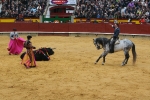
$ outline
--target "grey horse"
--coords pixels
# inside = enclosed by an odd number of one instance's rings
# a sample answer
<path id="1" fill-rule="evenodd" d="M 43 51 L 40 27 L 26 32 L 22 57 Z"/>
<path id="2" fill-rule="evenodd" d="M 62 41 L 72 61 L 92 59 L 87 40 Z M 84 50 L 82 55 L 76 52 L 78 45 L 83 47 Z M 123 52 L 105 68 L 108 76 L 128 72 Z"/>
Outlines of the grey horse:
<path id="1" fill-rule="evenodd" d="M 124 51 L 125 58 L 122 63 L 121 65 L 123 66 L 126 65 L 130 56 L 129 53 L 129 52 L 132 47 L 133 60 L 133 64 L 135 64 L 137 55 L 136 56 L 135 44 L 130 40 L 126 39 L 122 39 L 121 41 L 120 39 L 118 43 L 115 43 L 114 49 L 114 53 L 122 50 Z M 104 52 L 99 56 L 100 57 L 96 60 L 95 65 L 100 59 L 101 58 L 103 57 L 103 61 L 102 65 L 104 65 L 105 61 L 105 59 L 106 55 L 110 52 L 109 44 L 110 46 L 111 39 L 109 39 L 100 37 L 98 38 L 93 39 L 93 42 L 96 47 L 98 50 L 103 48 Z"/>

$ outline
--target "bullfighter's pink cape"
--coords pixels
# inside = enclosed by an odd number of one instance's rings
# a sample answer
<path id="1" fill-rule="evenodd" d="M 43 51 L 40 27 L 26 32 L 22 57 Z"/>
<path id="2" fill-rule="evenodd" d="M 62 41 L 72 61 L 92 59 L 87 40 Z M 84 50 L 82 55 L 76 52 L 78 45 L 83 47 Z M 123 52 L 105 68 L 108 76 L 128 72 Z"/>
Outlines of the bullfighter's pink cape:
<path id="1" fill-rule="evenodd" d="M 19 38 L 12 40 L 14 39 L 10 39 L 9 45 L 8 48 L 9 54 L 13 54 L 17 55 L 21 53 L 24 47 L 23 44 L 25 41 L 24 39 L 19 37 Z"/>

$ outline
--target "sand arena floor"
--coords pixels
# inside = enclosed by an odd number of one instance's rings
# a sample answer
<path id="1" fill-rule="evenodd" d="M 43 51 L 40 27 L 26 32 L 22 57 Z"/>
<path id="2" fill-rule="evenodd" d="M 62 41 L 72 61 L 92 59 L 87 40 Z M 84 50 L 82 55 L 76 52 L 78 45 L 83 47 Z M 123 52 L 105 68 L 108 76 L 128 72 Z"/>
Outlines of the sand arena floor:
<path id="1" fill-rule="evenodd" d="M 43 47 L 50 47 L 55 48 L 55 54 L 51 56 L 51 61 L 45 61 L 37 62 L 37 68 L 27 69 L 21 64 L 21 60 L 19 55 L 8 55 L 8 51 L 6 50 L 9 40 L 9 36 L 0 36 L 0 72 L 0 100 L 150 100 L 150 38 L 127 38 L 134 42 L 136 46 L 137 58 L 137 62 L 133 67 L 132 62 L 132 54 L 130 50 L 130 58 L 128 64 L 122 68 L 121 63 L 124 59 L 124 55 L 122 51 L 112 54 L 107 55 L 105 65 L 101 65 L 102 59 L 95 65 L 94 63 L 98 57 L 102 52 L 102 50 L 98 51 L 93 44 L 92 39 L 97 36 L 72 37 L 50 36 L 34 36 L 32 39 L 33 45 L 38 48 Z M 24 38 L 27 36 L 20 36 Z M 23 52 L 26 50 L 24 48 Z"/>

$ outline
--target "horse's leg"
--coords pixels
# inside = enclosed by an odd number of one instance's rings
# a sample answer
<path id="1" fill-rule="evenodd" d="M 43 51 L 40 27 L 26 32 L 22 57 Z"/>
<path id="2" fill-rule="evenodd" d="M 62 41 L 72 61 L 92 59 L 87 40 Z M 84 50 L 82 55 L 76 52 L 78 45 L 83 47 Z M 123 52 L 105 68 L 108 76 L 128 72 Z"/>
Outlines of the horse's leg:
<path id="1" fill-rule="evenodd" d="M 108 53 L 109 52 L 103 52 L 96 61 L 95 64 L 100 60 L 100 58 L 104 57 L 103 58 L 103 62 L 102 64 L 103 66 L 105 62 L 105 58 Z"/>
<path id="2" fill-rule="evenodd" d="M 125 64 L 126 58 L 125 58 L 122 63 L 121 65 L 124 66 Z"/>
<path id="3" fill-rule="evenodd" d="M 106 64 L 105 63 L 105 58 L 107 54 L 107 53 L 103 56 L 103 60 L 102 65 Z"/>
<path id="4" fill-rule="evenodd" d="M 124 51 L 125 58 L 122 63 L 122 67 L 123 66 L 126 64 L 127 64 L 129 57 L 129 52 L 126 48 Z"/>
<path id="5" fill-rule="evenodd" d="M 127 64 L 128 60 L 130 56 L 129 57 L 129 52 L 128 52 L 125 54 L 126 58 L 125 64 Z"/>
<path id="6" fill-rule="evenodd" d="M 97 60 L 96 60 L 95 64 L 97 64 L 97 63 L 103 55 L 101 54 Z"/>
<path id="7" fill-rule="evenodd" d="M 125 65 L 126 57 L 126 49 L 125 47 L 124 52 L 125 58 L 122 63 L 121 65 L 124 66 Z"/>
<path id="8" fill-rule="evenodd" d="M 103 60 L 102 65 L 104 65 L 105 61 L 105 56 L 103 56 Z"/>

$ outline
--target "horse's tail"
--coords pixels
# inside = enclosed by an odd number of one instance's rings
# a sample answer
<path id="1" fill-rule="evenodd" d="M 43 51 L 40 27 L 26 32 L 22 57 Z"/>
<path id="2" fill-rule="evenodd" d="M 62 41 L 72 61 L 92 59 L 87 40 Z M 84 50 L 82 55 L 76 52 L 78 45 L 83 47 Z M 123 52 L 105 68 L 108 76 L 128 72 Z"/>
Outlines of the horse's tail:
<path id="1" fill-rule="evenodd" d="M 133 60 L 133 64 L 135 64 L 137 56 L 135 48 L 135 44 L 133 42 L 132 50 Z"/>

